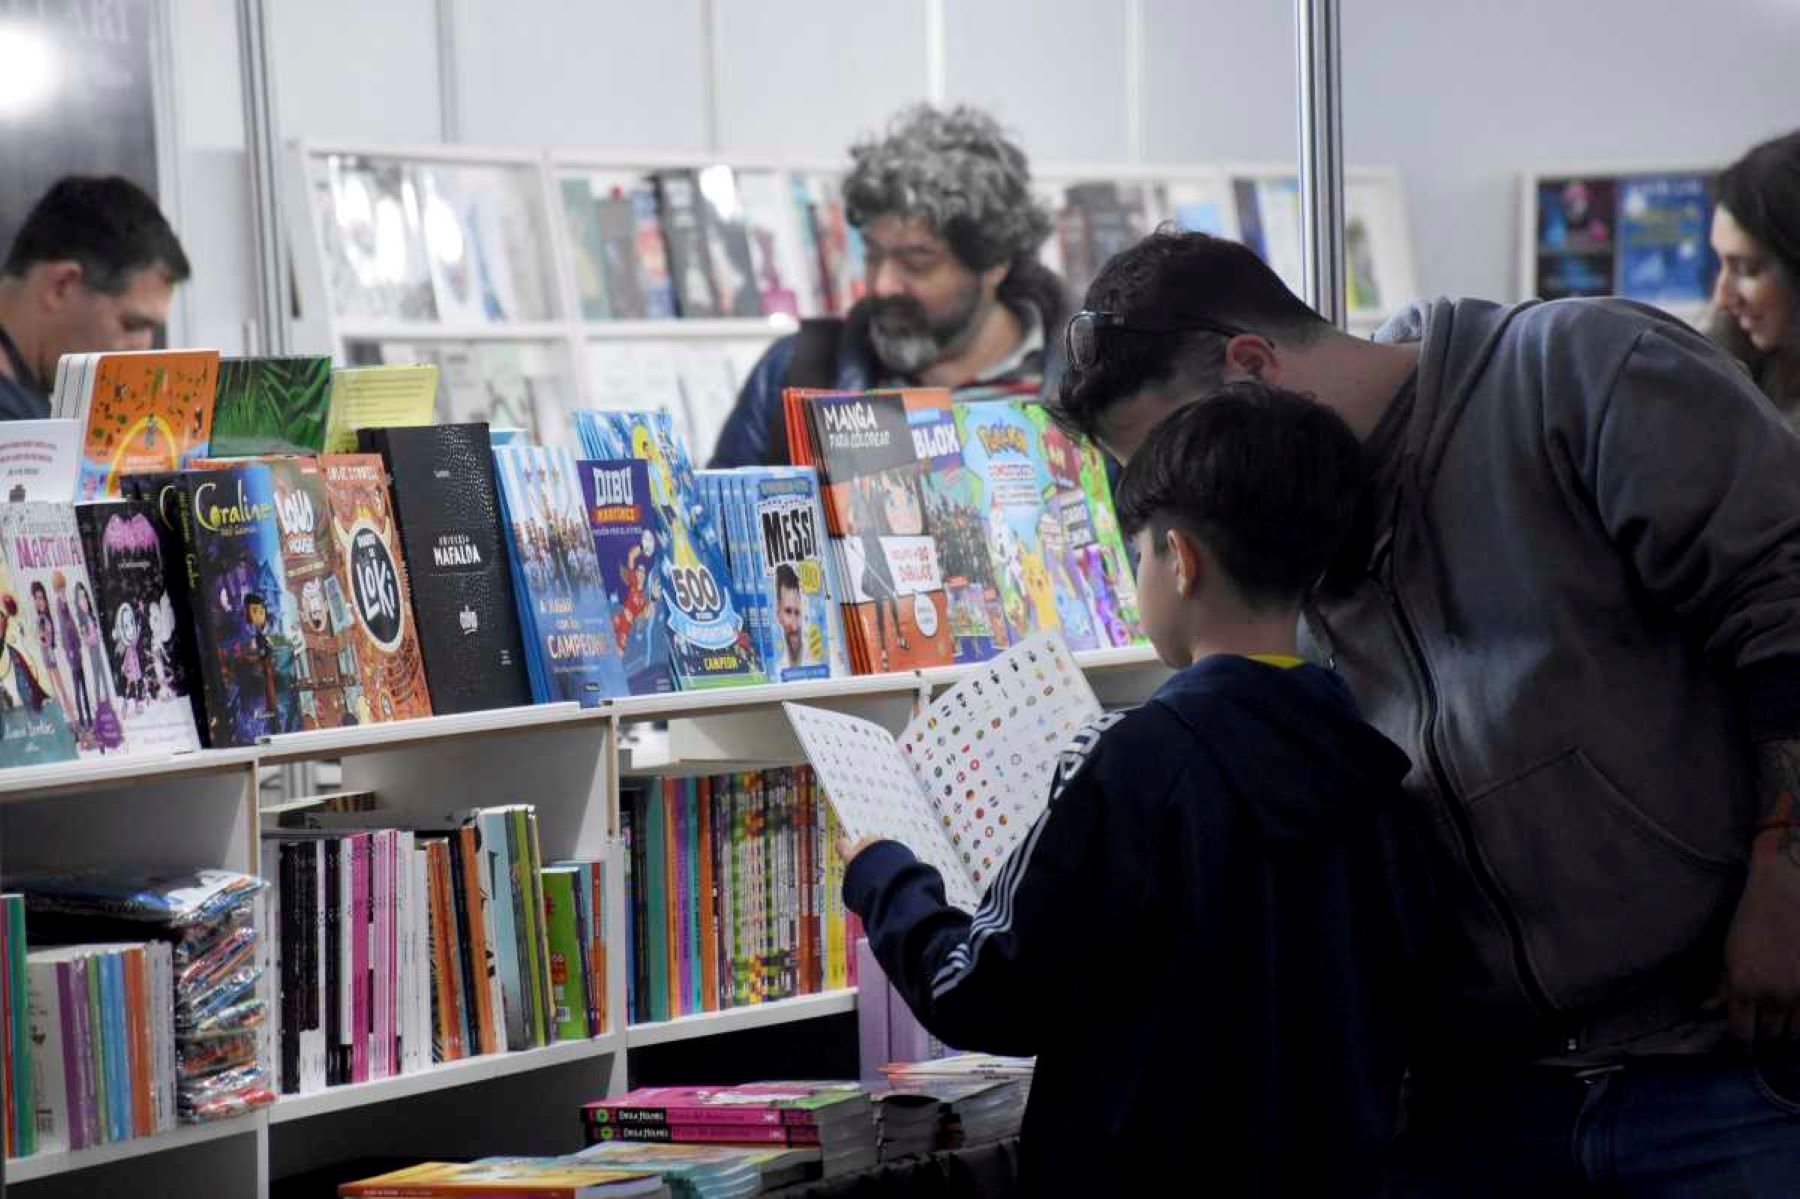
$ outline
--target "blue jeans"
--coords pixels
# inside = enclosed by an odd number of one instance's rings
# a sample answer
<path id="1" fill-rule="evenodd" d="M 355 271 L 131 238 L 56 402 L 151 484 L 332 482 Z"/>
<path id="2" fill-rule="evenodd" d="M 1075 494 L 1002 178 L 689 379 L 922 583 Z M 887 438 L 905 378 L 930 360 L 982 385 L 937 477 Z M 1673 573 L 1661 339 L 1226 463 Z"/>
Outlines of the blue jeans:
<path id="1" fill-rule="evenodd" d="M 1565 1071 L 1538 1070 L 1478 1078 L 1443 1075 L 1411 1085 L 1387 1193 L 1394 1199 L 1678 1199 L 1790 1199 L 1800 1195 L 1800 1054 L 1750 1061 L 1715 1058 L 1648 1058 L 1609 1072 L 1578 1076 Z"/>

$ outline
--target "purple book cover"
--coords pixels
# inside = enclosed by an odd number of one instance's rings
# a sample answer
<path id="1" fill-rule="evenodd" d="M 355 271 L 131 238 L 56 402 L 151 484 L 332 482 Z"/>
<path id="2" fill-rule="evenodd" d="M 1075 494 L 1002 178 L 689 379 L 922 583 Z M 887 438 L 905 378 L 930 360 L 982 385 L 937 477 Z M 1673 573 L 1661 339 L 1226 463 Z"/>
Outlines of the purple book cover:
<path id="1" fill-rule="evenodd" d="M 56 973 L 59 1011 L 57 1015 L 62 1027 L 62 1045 L 69 1142 L 71 1150 L 84 1148 L 91 1144 L 85 1098 L 85 1022 L 80 1016 L 86 1012 L 85 998 L 79 1005 L 75 1001 L 75 961 L 56 962 Z"/>

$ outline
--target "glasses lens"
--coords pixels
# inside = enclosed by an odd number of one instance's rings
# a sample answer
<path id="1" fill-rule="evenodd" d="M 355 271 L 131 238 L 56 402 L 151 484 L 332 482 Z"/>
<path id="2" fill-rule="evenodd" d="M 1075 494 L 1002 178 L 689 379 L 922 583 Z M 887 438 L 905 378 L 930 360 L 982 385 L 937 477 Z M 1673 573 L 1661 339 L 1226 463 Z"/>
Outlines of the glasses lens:
<path id="1" fill-rule="evenodd" d="M 1083 312 L 1072 318 L 1067 330 L 1067 342 L 1066 349 L 1069 366 L 1078 371 L 1089 371 L 1097 360 L 1097 323 L 1092 314 Z"/>

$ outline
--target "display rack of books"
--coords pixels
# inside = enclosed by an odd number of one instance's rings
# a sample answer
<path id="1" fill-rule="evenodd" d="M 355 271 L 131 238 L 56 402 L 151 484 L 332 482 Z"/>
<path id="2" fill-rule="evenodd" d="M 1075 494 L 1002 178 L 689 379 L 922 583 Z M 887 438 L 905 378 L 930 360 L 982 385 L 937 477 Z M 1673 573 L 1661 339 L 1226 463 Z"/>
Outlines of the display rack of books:
<path id="1" fill-rule="evenodd" d="M 517 428 L 544 445 L 572 444 L 570 413 L 581 406 L 668 410 L 692 457 L 704 462 L 746 375 L 771 341 L 792 331 L 800 318 L 843 313 L 865 287 L 861 239 L 845 217 L 837 164 L 605 151 L 332 145 L 301 142 L 289 148 L 287 206 L 299 309 L 291 346 L 353 364 L 432 363 L 440 373 L 436 419 Z M 1106 258 L 1165 222 L 1245 240 L 1299 290 L 1301 219 L 1292 166 L 1077 166 L 1039 167 L 1037 195 L 1055 219 L 1043 259 L 1066 278 L 1075 301 Z M 1349 324 L 1362 333 L 1417 293 L 1410 234 L 1398 171 L 1353 166 L 1346 177 Z"/>
<path id="2" fill-rule="evenodd" d="M 1657 306 L 1690 323 L 1697 323 L 1707 310 L 1718 265 L 1709 240 L 1718 168 L 1675 164 L 1529 170 L 1521 178 L 1518 283 L 1521 299 L 1616 295 Z"/>

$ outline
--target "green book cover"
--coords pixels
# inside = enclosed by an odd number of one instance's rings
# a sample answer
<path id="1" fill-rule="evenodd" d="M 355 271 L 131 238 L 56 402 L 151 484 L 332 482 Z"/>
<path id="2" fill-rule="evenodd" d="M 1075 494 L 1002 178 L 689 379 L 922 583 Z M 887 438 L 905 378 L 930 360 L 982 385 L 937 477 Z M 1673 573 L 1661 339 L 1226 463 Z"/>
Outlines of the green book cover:
<path id="1" fill-rule="evenodd" d="M 555 1031 L 556 1040 L 581 1040 L 587 1038 L 587 1000 L 577 913 L 578 870 L 573 867 L 547 867 L 542 871 Z"/>
<path id="2" fill-rule="evenodd" d="M 524 989 L 529 998 L 528 1008 L 532 1043 L 538 1046 L 549 1044 L 550 1024 L 548 1019 L 547 950 L 543 927 L 544 906 L 537 868 L 530 851 L 533 839 L 530 834 L 528 820 L 535 823 L 535 816 L 519 807 L 509 812 L 509 841 L 520 891 L 518 897 L 524 920 Z"/>
<path id="3" fill-rule="evenodd" d="M 89 1012 L 89 1050 L 92 1066 L 99 1131 L 99 1141 L 113 1141 L 109 1088 L 106 1067 L 108 1059 L 105 1031 L 103 987 L 103 970 L 100 957 L 96 955 L 87 959 L 85 971 Z"/>
<path id="4" fill-rule="evenodd" d="M 230 358 L 221 361 L 217 380 L 209 457 L 227 457 L 272 454 L 317 455 L 324 448 L 333 366 L 329 356 Z"/>
<path id="5" fill-rule="evenodd" d="M 25 909 L 23 895 L 4 896 L 7 943 L 7 973 L 11 1019 L 10 1029 L 14 1118 L 17 1132 L 13 1155 L 21 1157 L 35 1153 L 37 1148 L 36 1125 L 33 1108 L 34 1089 L 31 1062 L 27 984 Z"/>

